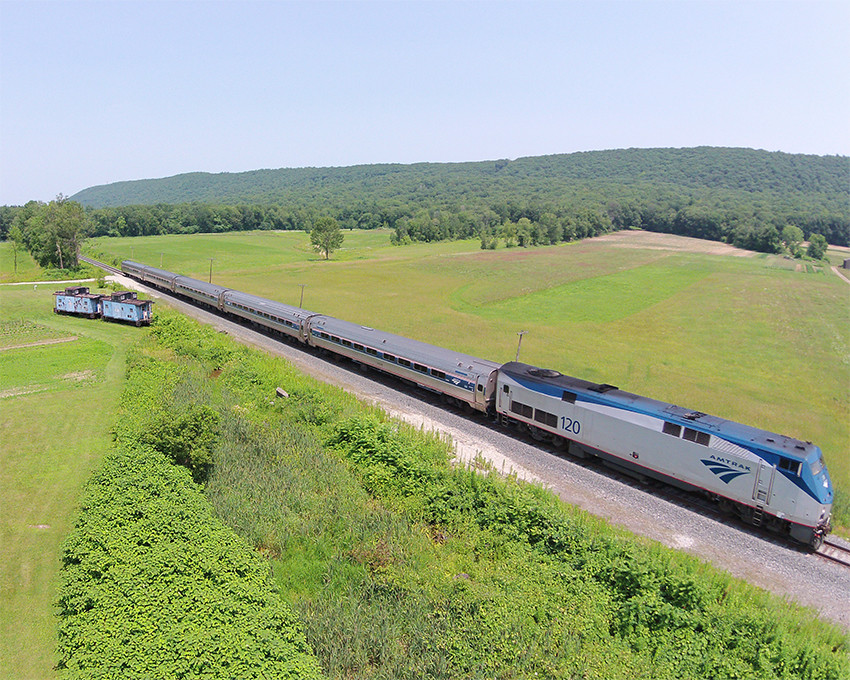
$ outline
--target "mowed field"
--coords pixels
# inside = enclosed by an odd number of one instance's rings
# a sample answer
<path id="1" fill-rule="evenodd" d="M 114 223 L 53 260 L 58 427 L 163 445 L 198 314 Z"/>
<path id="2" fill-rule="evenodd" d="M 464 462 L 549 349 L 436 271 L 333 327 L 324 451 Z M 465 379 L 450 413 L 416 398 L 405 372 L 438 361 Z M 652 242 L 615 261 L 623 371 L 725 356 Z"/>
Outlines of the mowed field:
<path id="1" fill-rule="evenodd" d="M 478 240 L 390 247 L 386 231 L 346 232 L 343 247 L 326 262 L 310 248 L 308 235 L 302 232 L 262 232 L 101 240 L 90 244 L 91 252 L 119 259 L 129 258 L 205 280 L 212 274 L 213 282 L 297 306 L 303 285 L 305 308 L 499 361 L 515 358 L 519 331 L 524 331 L 520 360 L 581 377 L 818 443 L 822 448 L 840 496 L 836 506 L 846 523 L 850 516 L 846 494 L 850 482 L 850 287 L 827 268 L 801 264 L 779 256 L 751 253 L 718 243 L 644 232 L 622 232 L 580 242 L 540 248 L 480 251 Z"/>
<path id="2" fill-rule="evenodd" d="M 60 547 L 71 526 L 76 513 L 79 494 L 91 472 L 111 444 L 110 430 L 124 377 L 126 348 L 140 329 L 52 314 L 53 291 L 58 285 L 0 286 L 0 546 L 0 612 L 0 678 L 37 679 L 53 676 L 56 662 L 56 623 L 54 608 L 60 563 Z"/>

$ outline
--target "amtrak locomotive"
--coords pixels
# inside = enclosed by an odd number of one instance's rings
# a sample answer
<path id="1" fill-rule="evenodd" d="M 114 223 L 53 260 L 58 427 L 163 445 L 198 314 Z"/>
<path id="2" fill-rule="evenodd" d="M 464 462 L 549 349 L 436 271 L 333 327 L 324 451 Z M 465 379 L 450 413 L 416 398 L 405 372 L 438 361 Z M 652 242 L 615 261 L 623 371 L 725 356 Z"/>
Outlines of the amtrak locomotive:
<path id="1" fill-rule="evenodd" d="M 698 490 L 752 524 L 788 534 L 791 538 L 817 549 L 831 528 L 832 486 L 819 448 L 812 444 L 620 390 L 613 385 L 593 383 L 518 362 L 502 364 L 464 354 L 129 261 L 122 262 L 123 272 L 132 278 L 250 322 L 267 331 L 380 370 L 442 395 L 446 401 L 489 415 L 503 424 L 526 428 L 535 439 L 565 446 L 573 456 L 597 456 L 631 472 L 658 479 L 688 490 Z"/>

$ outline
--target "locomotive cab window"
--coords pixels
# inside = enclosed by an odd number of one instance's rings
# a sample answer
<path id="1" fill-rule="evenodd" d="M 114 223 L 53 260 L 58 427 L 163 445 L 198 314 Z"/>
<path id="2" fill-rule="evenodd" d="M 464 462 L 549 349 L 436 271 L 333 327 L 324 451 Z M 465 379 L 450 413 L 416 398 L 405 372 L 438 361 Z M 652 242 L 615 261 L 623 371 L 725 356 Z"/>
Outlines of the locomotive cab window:
<path id="1" fill-rule="evenodd" d="M 576 396 L 573 392 L 564 391 L 562 397 L 562 401 L 569 403 L 576 403 Z"/>
<path id="2" fill-rule="evenodd" d="M 781 470 L 785 470 L 795 475 L 799 475 L 800 466 L 800 462 L 786 458 L 780 456 L 778 467 Z"/>

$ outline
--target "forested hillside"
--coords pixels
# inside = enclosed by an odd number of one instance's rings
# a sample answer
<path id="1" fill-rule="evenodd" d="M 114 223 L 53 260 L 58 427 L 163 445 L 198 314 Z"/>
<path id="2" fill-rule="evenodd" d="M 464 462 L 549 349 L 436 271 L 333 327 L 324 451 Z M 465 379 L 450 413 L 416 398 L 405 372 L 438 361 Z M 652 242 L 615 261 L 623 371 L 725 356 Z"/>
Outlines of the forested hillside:
<path id="1" fill-rule="evenodd" d="M 390 227 L 394 243 L 480 237 L 482 248 L 543 245 L 580 239 L 614 230 L 636 228 L 726 242 L 747 249 L 800 256 L 799 242 L 818 234 L 814 258 L 821 258 L 827 243 L 850 246 L 850 157 L 798 155 L 757 150 L 701 147 L 688 149 L 636 149 L 599 151 L 483 162 L 286 169 L 220 174 L 192 173 L 161 179 L 124 182 L 86 189 L 70 199 L 87 207 L 87 223 L 79 231 L 91 236 L 123 236 L 251 230 L 310 230 L 320 217 L 333 217 L 343 229 Z M 21 240 L 31 252 L 55 253 L 60 247 L 44 226 L 43 205 L 32 201 L 22 208 L 0 207 L 0 239 L 13 235 L 12 223 L 19 225 Z"/>
<path id="2" fill-rule="evenodd" d="M 845 157 L 796 155 L 752 150 L 701 147 L 690 149 L 633 149 L 589 152 L 482 162 L 442 164 L 437 163 L 366 165 L 337 168 L 309 168 L 266 170 L 238 173 L 190 173 L 167 178 L 121 182 L 85 189 L 70 198 L 90 207 L 109 207 L 140 204 L 203 202 L 208 203 L 307 203 L 326 200 L 334 204 L 384 200 L 444 207 L 460 204 L 509 200 L 561 201 L 565 193 L 595 199 L 612 190 L 621 197 L 628 188 L 668 190 L 674 188 L 782 195 L 794 194 L 824 205 L 846 206 L 850 175 L 850 159 Z"/>
<path id="3" fill-rule="evenodd" d="M 481 236 L 483 247 L 494 247 L 501 237 L 508 246 L 560 242 L 631 227 L 725 241 L 742 247 L 771 252 L 781 250 L 781 231 L 789 224 L 799 227 L 807 238 L 817 232 L 836 245 L 850 245 L 850 161 L 847 157 L 799 155 L 743 149 L 701 147 L 688 149 L 636 149 L 600 151 L 505 160 L 449 164 L 365 165 L 341 168 L 304 168 L 216 174 L 194 173 L 161 179 L 124 182 L 86 189 L 71 198 L 93 208 L 94 234 L 186 233 L 248 229 L 309 229 L 319 215 L 331 215 L 345 228 L 393 227 L 397 243 Z"/>

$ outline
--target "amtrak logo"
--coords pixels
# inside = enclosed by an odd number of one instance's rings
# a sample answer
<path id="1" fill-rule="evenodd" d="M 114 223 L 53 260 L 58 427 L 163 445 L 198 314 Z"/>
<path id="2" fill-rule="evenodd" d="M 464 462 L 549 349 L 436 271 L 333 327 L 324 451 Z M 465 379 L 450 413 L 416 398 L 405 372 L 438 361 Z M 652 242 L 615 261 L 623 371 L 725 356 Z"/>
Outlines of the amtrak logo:
<path id="1" fill-rule="evenodd" d="M 718 459 L 702 459 L 701 462 L 725 483 L 728 484 L 734 479 L 742 475 L 748 474 L 750 470 L 749 466 L 741 466 L 734 463 L 734 461 L 722 461 Z M 731 466 L 736 464 L 736 467 Z"/>

